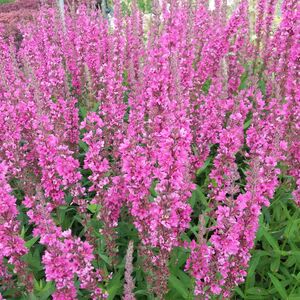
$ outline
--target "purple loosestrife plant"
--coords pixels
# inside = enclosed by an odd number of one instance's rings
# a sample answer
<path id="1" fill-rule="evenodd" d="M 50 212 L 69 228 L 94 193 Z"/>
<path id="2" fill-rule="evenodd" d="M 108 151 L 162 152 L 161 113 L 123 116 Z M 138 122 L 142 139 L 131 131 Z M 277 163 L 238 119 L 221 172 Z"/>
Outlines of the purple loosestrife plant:
<path id="1" fill-rule="evenodd" d="M 135 0 L 125 13 L 123 2 L 114 0 L 114 16 L 109 21 L 91 6 L 81 5 L 65 9 L 63 30 L 59 10 L 43 4 L 36 19 L 20 27 L 23 38 L 20 47 L 16 48 L 12 38 L 0 38 L 0 292 L 6 297 L 17 281 L 21 290 L 12 295 L 34 293 L 39 279 L 53 285 L 52 299 L 103 299 L 116 296 L 115 283 L 125 299 L 136 299 L 135 288 L 145 276 L 145 287 L 158 299 L 164 299 L 168 289 L 168 281 L 172 276 L 172 255 L 178 248 L 190 253 L 181 265 L 182 278 L 193 277 L 193 294 L 201 299 L 230 298 L 235 287 L 245 280 L 262 208 L 269 205 L 280 183 L 279 176 L 288 176 L 295 202 L 299 205 L 300 169 L 299 142 L 300 118 L 299 59 L 300 9 L 297 0 L 283 0 L 282 19 L 277 28 L 273 24 L 276 0 L 258 0 L 254 29 L 249 16 L 249 2 L 244 0 L 230 14 L 224 1 L 216 1 L 214 10 L 209 10 L 206 1 L 170 0 L 162 2 L 154 0 L 148 25 Z M 203 171 L 207 172 L 203 185 L 208 202 L 205 208 L 194 206 L 191 200 L 202 179 Z M 42 273 L 33 272 L 30 257 L 38 250 Z M 122 253 L 129 240 L 123 277 Z M 115 277 L 110 281 L 109 271 L 115 271 Z"/>

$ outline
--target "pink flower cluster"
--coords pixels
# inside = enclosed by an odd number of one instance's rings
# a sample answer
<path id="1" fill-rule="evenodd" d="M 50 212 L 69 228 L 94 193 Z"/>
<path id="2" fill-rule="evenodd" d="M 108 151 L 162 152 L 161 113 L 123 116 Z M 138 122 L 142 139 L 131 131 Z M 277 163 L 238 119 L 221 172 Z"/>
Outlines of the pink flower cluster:
<path id="1" fill-rule="evenodd" d="M 92 261 L 94 258 L 92 246 L 88 242 L 84 242 L 79 239 L 72 236 L 71 230 L 62 231 L 60 227 L 56 226 L 50 215 L 51 210 L 51 206 L 47 205 L 46 200 L 40 187 L 37 187 L 36 195 L 32 197 L 26 197 L 23 202 L 25 206 L 30 210 L 27 213 L 31 222 L 36 226 L 32 234 L 36 237 L 40 237 L 40 243 L 46 246 L 46 250 L 42 260 L 45 268 L 47 282 L 53 280 L 56 284 L 56 292 L 52 295 L 53 299 L 61 300 L 66 299 L 76 299 L 77 292 L 74 283 L 74 276 L 77 275 L 81 282 L 81 288 L 93 290 L 92 299 L 98 299 L 105 295 L 97 285 L 102 279 L 99 273 L 95 271 L 92 265 Z"/>
<path id="2" fill-rule="evenodd" d="M 13 188 L 25 193 L 22 203 L 26 207 L 33 234 L 46 249 L 42 257 L 46 280 L 55 282 L 54 299 L 77 299 L 76 279 L 80 282 L 79 288 L 89 291 L 93 300 L 106 298 L 107 294 L 102 284 L 102 271 L 94 266 L 98 246 L 91 234 L 89 205 L 96 207 L 94 213 L 102 226 L 100 233 L 105 239 L 107 253 L 116 259 L 117 247 L 117 229 L 123 208 L 138 231 L 147 268 L 154 274 L 150 281 L 156 297 L 161 300 L 167 291 L 168 261 L 173 248 L 183 246 L 191 250 L 185 268 L 195 279 L 195 294 L 206 299 L 219 295 L 225 299 L 230 297 L 232 291 L 245 277 L 262 207 L 269 205 L 279 184 L 278 177 L 281 164 L 293 178 L 295 203 L 300 204 L 300 111 L 299 66 L 300 8 L 297 0 L 283 0 L 282 19 L 277 29 L 273 25 L 276 0 L 258 0 L 256 22 L 251 24 L 248 0 L 242 0 L 231 15 L 227 11 L 225 1 L 216 1 L 216 9 L 211 12 L 203 1 L 169 0 L 154 1 L 149 23 L 145 25 L 143 16 L 134 0 L 129 15 L 123 15 L 120 1 L 114 1 L 114 17 L 110 22 L 89 6 L 66 8 L 64 20 L 56 8 L 43 6 L 36 19 L 21 29 L 23 37 L 20 47 L 16 48 L 13 39 L 0 38 L 0 280 L 4 288 L 11 286 L 14 279 L 6 264 L 12 264 L 20 279 L 25 278 L 28 269 L 21 257 L 28 252 L 20 233 L 16 200 L 12 195 Z M 209 207 L 200 219 L 198 240 L 182 243 L 182 234 L 189 229 L 192 211 L 188 201 L 196 187 L 195 173 L 206 165 L 209 158 L 213 165 L 207 180 Z M 69 229 L 63 230 L 53 219 L 61 206 L 72 206 L 81 216 L 86 235 L 81 239 Z M 131 242 L 127 251 L 124 299 L 134 299 L 133 258 L 134 246 Z M 238 165 L 237 157 L 242 157 L 245 170 Z M 213 225 L 206 228 L 204 219 Z M 88 188 L 82 183 L 88 181 Z"/>
<path id="3" fill-rule="evenodd" d="M 22 256 L 27 253 L 24 241 L 19 235 L 20 226 L 17 220 L 18 211 L 17 209 L 16 200 L 11 194 L 11 188 L 7 181 L 7 176 L 8 168 L 3 161 L 0 165 L 0 250 L 1 248 L 0 257 L 0 284 L 5 286 L 11 276 L 8 271 L 6 266 L 5 259 L 7 259 L 9 264 L 14 265 L 14 273 L 19 275 L 20 277 L 25 275 L 24 271 L 24 264 L 21 260 Z"/>

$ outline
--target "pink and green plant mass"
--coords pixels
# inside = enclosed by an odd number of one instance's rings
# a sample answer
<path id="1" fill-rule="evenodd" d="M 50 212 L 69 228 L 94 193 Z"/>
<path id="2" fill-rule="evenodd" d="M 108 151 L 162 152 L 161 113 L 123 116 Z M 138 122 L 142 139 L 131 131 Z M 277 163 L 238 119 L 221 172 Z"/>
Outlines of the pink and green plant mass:
<path id="1" fill-rule="evenodd" d="M 282 0 L 280 24 L 275 24 L 278 2 L 273 0 L 258 0 L 254 23 L 250 17 L 250 2 L 242 0 L 232 8 L 222 1 L 216 1 L 212 11 L 203 0 L 152 1 L 151 12 L 146 15 L 134 0 L 126 10 L 119 1 L 114 1 L 113 17 L 104 18 L 100 11 L 89 5 L 65 7 L 64 20 L 56 7 L 42 5 L 35 19 L 19 27 L 23 39 L 17 43 L 12 37 L 0 37 L 0 299 L 52 299 L 56 300 L 91 299 L 230 299 L 237 286 L 245 281 L 262 210 L 271 204 L 278 189 L 287 185 L 296 206 L 300 204 L 300 3 L 296 0 Z M 189 280 L 191 295 L 172 293 L 175 266 L 181 260 L 179 280 Z M 174 260 L 174 253 L 180 253 Z"/>

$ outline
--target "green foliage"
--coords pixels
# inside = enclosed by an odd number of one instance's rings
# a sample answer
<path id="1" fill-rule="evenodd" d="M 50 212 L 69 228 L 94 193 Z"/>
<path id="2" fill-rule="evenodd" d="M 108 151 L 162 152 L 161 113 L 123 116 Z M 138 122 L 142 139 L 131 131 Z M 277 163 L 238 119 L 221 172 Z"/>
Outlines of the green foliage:
<path id="1" fill-rule="evenodd" d="M 300 210 L 296 206 L 291 198 L 291 189 L 288 183 L 288 178 L 282 178 L 282 183 L 269 207 L 264 208 L 260 218 L 260 225 L 248 270 L 247 278 L 243 284 L 236 289 L 232 299 L 260 300 L 277 299 L 300 300 Z M 66 205 L 57 208 L 53 215 L 56 224 L 64 230 L 71 229 L 73 234 L 80 237 L 84 234 L 85 230 L 90 230 L 97 244 L 95 252 L 96 257 L 94 265 L 104 271 L 104 277 L 108 277 L 112 272 L 112 279 L 103 282 L 102 287 L 109 292 L 109 299 L 122 299 L 124 282 L 125 256 L 129 241 L 133 241 L 137 250 L 140 243 L 137 231 L 127 210 L 123 208 L 120 221 L 116 229 L 118 252 L 115 262 L 107 253 L 105 241 L 100 232 L 103 225 L 96 216 L 101 209 L 100 205 L 90 203 L 87 208 L 90 218 L 87 222 L 77 209 L 76 205 L 72 204 L 72 197 L 66 194 Z M 45 248 L 39 244 L 39 238 L 32 235 L 33 228 L 28 222 L 25 208 L 21 204 L 24 194 L 18 187 L 18 182 L 11 182 L 15 196 L 18 202 L 19 218 L 22 228 L 21 235 L 29 252 L 22 258 L 27 264 L 30 272 L 34 277 L 34 287 L 33 292 L 21 298 L 17 296 L 20 291 L 25 290 L 24 285 L 17 286 L 5 291 L 0 288 L 0 292 L 8 299 L 34 299 L 44 300 L 49 299 L 55 288 L 54 282 L 45 282 L 45 275 L 41 261 Z M 197 171 L 196 178 L 197 187 L 193 192 L 189 202 L 193 210 L 192 218 L 189 230 L 182 234 L 182 240 L 189 241 L 198 237 L 198 218 L 200 214 L 209 212 L 208 184 L 216 184 L 208 177 L 219 145 L 213 145 L 209 156 L 202 168 Z M 189 254 L 188 250 L 182 247 L 178 247 L 172 251 L 169 266 L 170 275 L 168 282 L 169 291 L 164 298 L 168 300 L 190 300 L 195 299 L 193 293 L 194 279 L 183 271 Z M 146 280 L 146 275 L 142 259 L 135 250 L 133 277 L 135 281 L 135 295 L 137 300 L 154 299 L 150 292 Z M 87 144 L 80 140 L 78 157 L 81 163 L 82 186 L 89 187 L 91 183 L 88 178 L 91 172 L 82 168 L 83 160 L 88 149 Z M 99 104 L 87 108 L 85 99 L 79 99 L 79 115 L 81 121 L 86 118 L 89 111 L 98 111 Z M 238 154 L 236 159 L 241 177 L 240 185 L 243 186 L 246 166 L 243 155 Z M 144 12 L 151 12 L 151 0 L 138 0 L 138 6 Z M 241 75 L 239 90 L 245 90 L 248 86 L 248 71 Z M 153 201 L 156 197 L 155 186 L 157 182 L 153 181 L 150 191 L 149 201 Z M 202 93 L 208 94 L 211 84 L 211 80 L 207 79 L 202 87 Z M 90 299 L 90 294 L 78 288 L 79 299 Z M 266 93 L 266 82 L 263 78 L 257 83 L 262 93 Z M 251 115 L 248 115 L 243 129 L 247 130 L 251 124 Z M 124 13 L 129 13 L 129 0 L 122 7 Z M 206 227 L 213 226 L 213 220 L 205 217 Z M 124 95 L 124 103 L 128 103 L 129 88 Z M 90 193 L 85 200 L 90 201 L 95 194 Z M 124 86 L 128 86 L 126 72 L 124 78 Z M 0 4 L 11 2 L 10 0 L 0 0 Z M 130 107 L 125 117 L 127 122 Z M 12 270 L 14 266 L 7 265 Z"/>
<path id="2" fill-rule="evenodd" d="M 139 9 L 144 13 L 151 13 L 152 9 L 152 0 L 138 0 L 136 1 Z M 122 10 L 124 14 L 126 14 L 130 13 L 131 8 L 132 0 L 124 0 L 126 1 L 122 1 Z"/>
<path id="3" fill-rule="evenodd" d="M 300 212 L 291 198 L 291 189 L 288 177 L 282 176 L 282 183 L 269 207 L 264 208 L 260 220 L 260 225 L 248 270 L 248 275 L 244 283 L 234 291 L 233 299 L 257 300 L 262 299 L 285 299 L 296 300 L 300 298 Z M 130 240 L 134 241 L 136 250 L 140 241 L 132 220 L 126 209 L 121 211 L 121 220 L 116 230 L 119 251 L 115 262 L 111 259 L 106 251 L 105 241 L 99 231 L 103 226 L 96 216 L 101 207 L 95 204 L 90 204 L 87 209 L 91 217 L 87 224 L 97 242 L 95 266 L 102 269 L 107 277 L 111 272 L 113 277 L 102 285 L 109 293 L 109 299 L 121 299 L 123 294 L 125 261 L 125 254 Z M 29 253 L 23 257 L 34 277 L 34 291 L 23 299 L 49 299 L 55 288 L 53 282 L 45 282 L 45 276 L 41 260 L 45 248 L 39 244 L 39 239 L 32 236 L 32 227 L 28 223 L 25 209 L 19 205 L 22 228 L 21 236 L 25 239 Z M 197 171 L 197 187 L 193 192 L 189 202 L 193 210 L 191 226 L 182 236 L 183 240 L 189 241 L 198 237 L 198 215 L 209 212 L 208 186 L 211 182 L 209 175 L 217 148 L 216 144 L 211 149 L 210 155 L 202 168 Z M 188 250 L 178 247 L 172 251 L 169 266 L 170 273 L 168 285 L 170 289 L 164 298 L 168 300 L 190 300 L 195 299 L 193 293 L 194 279 L 183 271 L 189 254 Z M 83 226 L 84 217 L 78 213 L 76 207 L 72 204 L 70 195 L 66 195 L 66 205 L 58 208 L 53 215 L 55 222 L 65 230 L 70 228 L 75 235 L 80 236 L 88 229 Z M 135 250 L 134 255 L 134 265 L 135 293 L 136 299 L 156 299 L 150 294 L 142 259 Z M 26 288 L 22 285 L 2 293 L 9 299 L 18 299 L 16 292 Z M 24 194 L 18 187 L 18 181 L 10 183 L 14 188 L 14 194 L 20 204 Z M 243 156 L 237 155 L 236 161 L 242 176 L 246 167 Z M 79 146 L 79 155 L 82 159 L 89 148 L 82 141 Z M 83 185 L 89 186 L 89 171 L 81 169 L 83 177 Z M 150 201 L 156 197 L 155 186 L 157 182 L 153 182 L 150 192 Z M 89 295 L 86 291 L 78 289 L 80 299 L 89 299 Z M 211 226 L 213 221 L 206 216 L 205 222 L 207 227 Z M 246 121 L 245 128 L 251 123 L 251 115 Z M 82 117 L 87 113 L 81 108 L 80 113 Z M 92 193 L 86 200 L 93 198 Z"/>
<path id="4" fill-rule="evenodd" d="M 0 0 L 0 5 L 3 4 L 14 2 L 14 0 Z"/>
<path id="5" fill-rule="evenodd" d="M 294 203 L 288 188 L 283 184 L 277 191 L 274 199 L 271 203 L 270 207 L 264 208 L 260 220 L 260 227 L 257 235 L 255 248 L 252 252 L 252 257 L 248 271 L 248 275 L 245 282 L 240 288 L 236 289 L 236 294 L 234 299 L 247 299 L 251 300 L 268 299 L 290 299 L 295 300 L 300 299 L 300 230 L 300 212 Z"/>

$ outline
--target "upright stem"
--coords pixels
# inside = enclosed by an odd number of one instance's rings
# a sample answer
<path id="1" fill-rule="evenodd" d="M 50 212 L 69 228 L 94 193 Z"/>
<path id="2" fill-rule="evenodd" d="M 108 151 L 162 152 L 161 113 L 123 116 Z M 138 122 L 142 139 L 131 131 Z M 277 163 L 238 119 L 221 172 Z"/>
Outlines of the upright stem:
<path id="1" fill-rule="evenodd" d="M 64 6 L 64 0 L 58 0 L 58 6 L 59 8 L 62 21 L 63 30 L 64 34 L 66 32 L 65 21 Z"/>

